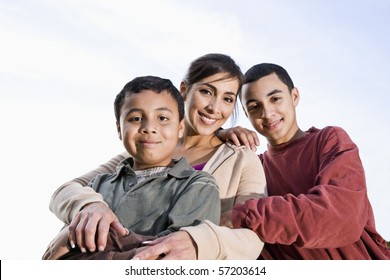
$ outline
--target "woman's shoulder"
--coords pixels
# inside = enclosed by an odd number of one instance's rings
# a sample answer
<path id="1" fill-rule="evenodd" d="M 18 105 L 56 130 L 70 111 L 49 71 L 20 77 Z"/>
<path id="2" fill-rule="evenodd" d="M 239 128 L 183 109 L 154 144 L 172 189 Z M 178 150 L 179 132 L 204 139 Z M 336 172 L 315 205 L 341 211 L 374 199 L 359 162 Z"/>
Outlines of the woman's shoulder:
<path id="1" fill-rule="evenodd" d="M 237 146 L 231 143 L 228 142 L 223 145 L 224 147 L 225 145 L 224 149 L 233 151 L 237 158 L 255 159 L 257 160 L 259 159 L 257 154 L 253 151 L 250 149 L 249 149 L 242 145 L 241 146 Z"/>

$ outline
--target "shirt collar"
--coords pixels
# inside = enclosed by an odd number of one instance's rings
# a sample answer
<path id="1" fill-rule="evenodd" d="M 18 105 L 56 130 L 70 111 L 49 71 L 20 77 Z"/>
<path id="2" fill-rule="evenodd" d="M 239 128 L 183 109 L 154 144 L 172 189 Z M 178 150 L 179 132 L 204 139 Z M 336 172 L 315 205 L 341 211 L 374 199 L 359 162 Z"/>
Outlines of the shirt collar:
<path id="1" fill-rule="evenodd" d="M 188 163 L 186 159 L 183 157 L 177 160 L 173 158 L 174 165 L 168 172 L 167 174 L 171 176 L 179 179 L 186 178 L 190 177 L 193 174 L 194 170 Z M 121 161 L 118 165 L 116 169 L 115 175 L 111 182 L 115 182 L 123 173 L 124 172 L 129 172 L 134 173 L 134 177 L 135 175 L 134 171 L 132 168 L 134 161 L 132 157 L 130 157 Z"/>

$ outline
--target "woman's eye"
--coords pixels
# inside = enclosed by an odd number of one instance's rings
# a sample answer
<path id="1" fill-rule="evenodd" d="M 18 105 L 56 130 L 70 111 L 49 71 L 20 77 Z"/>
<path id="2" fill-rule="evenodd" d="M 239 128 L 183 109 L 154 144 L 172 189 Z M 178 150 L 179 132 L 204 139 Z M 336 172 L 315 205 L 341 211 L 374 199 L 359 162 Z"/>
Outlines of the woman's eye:
<path id="1" fill-rule="evenodd" d="M 212 93 L 210 90 L 206 89 L 200 89 L 200 92 L 203 94 L 207 94 L 211 95 Z"/>
<path id="2" fill-rule="evenodd" d="M 235 100 L 233 99 L 235 98 L 227 97 L 226 96 L 225 101 L 229 103 L 234 103 Z"/>

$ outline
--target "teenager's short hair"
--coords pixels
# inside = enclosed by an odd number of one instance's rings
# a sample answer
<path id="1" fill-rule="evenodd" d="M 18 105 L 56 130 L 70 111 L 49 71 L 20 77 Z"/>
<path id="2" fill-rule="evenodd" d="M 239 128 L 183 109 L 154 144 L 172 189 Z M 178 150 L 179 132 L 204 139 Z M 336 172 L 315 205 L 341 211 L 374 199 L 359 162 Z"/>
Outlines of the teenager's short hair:
<path id="1" fill-rule="evenodd" d="M 182 81 L 186 84 L 187 88 L 191 88 L 192 85 L 208 77 L 218 74 L 223 73 L 227 75 L 222 78 L 231 79 L 238 79 L 239 86 L 237 94 L 239 94 L 241 87 L 243 83 L 243 74 L 240 68 L 233 59 L 229 56 L 224 54 L 216 53 L 209 53 L 198 58 L 192 61 Z M 238 110 L 236 106 L 232 116 L 233 124 L 237 118 Z M 235 105 L 237 106 L 237 102 Z"/>
<path id="2" fill-rule="evenodd" d="M 282 67 L 278 65 L 270 63 L 262 63 L 253 66 L 245 73 L 244 78 L 244 84 L 253 82 L 265 76 L 275 73 L 278 77 L 288 88 L 290 92 L 294 88 L 294 84 L 291 78 L 286 70 Z"/>
<path id="3" fill-rule="evenodd" d="M 140 76 L 142 77 L 137 77 L 127 83 L 116 97 L 114 102 L 114 106 L 115 116 L 118 123 L 120 119 L 121 108 L 127 95 L 139 93 L 144 90 L 150 90 L 159 93 L 166 91 L 170 94 L 177 103 L 179 116 L 179 122 L 184 118 L 184 104 L 182 96 L 178 90 L 169 79 L 166 79 L 154 76 Z M 147 102 L 147 100 L 144 101 Z"/>

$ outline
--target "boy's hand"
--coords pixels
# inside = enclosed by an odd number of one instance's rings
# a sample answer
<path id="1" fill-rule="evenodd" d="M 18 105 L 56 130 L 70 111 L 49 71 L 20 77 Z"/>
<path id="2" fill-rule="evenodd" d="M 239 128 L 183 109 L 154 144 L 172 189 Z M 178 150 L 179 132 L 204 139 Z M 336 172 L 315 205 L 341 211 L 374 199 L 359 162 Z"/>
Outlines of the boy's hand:
<path id="1" fill-rule="evenodd" d="M 95 202 L 88 204 L 79 212 L 75 216 L 69 226 L 69 242 L 73 248 L 76 244 L 82 252 L 86 252 L 88 249 L 91 253 L 95 251 L 97 246 L 98 250 L 102 252 L 105 248 L 107 243 L 107 238 L 110 226 L 118 232 L 118 234 L 124 236 L 128 234 L 128 230 L 123 227 L 116 216 L 108 206 L 100 202 Z"/>
<path id="2" fill-rule="evenodd" d="M 228 141 L 232 142 L 234 145 L 239 146 L 243 145 L 255 152 L 257 148 L 255 147 L 260 145 L 260 141 L 259 140 L 256 132 L 242 127 L 241 126 L 237 126 L 229 129 L 221 129 L 217 131 L 216 130 L 216 135 L 222 142 Z"/>

